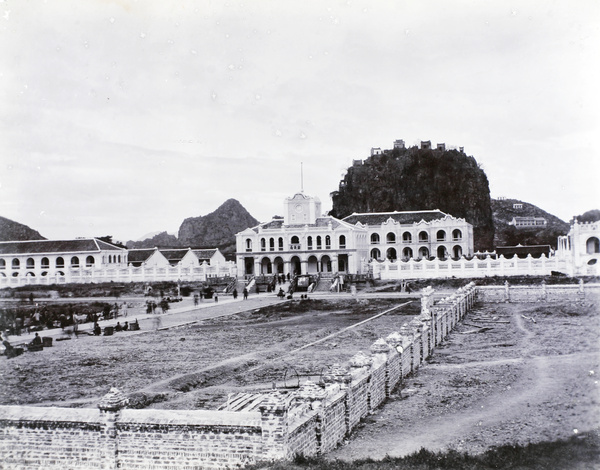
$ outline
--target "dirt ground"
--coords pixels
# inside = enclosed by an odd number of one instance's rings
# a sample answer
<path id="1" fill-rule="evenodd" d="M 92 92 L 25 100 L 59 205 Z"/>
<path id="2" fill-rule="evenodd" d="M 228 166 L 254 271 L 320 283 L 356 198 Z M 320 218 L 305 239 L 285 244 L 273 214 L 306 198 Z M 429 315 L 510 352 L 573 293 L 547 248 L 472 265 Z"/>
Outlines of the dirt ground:
<path id="1" fill-rule="evenodd" d="M 475 453 L 496 445 L 554 440 L 597 428 L 600 421 L 599 393 L 600 355 L 599 298 L 579 305 L 571 303 L 535 304 L 485 304 L 476 307 L 413 377 L 409 377 L 385 405 L 367 418 L 349 440 L 328 457 L 348 459 L 405 455 L 424 447 L 434 450 L 451 448 Z M 295 385 L 298 380 L 317 379 L 330 364 L 345 363 L 360 350 L 366 351 L 375 340 L 397 330 L 419 312 L 417 301 L 299 352 L 290 352 L 400 304 L 406 299 L 299 301 L 200 322 L 184 327 L 141 334 L 120 333 L 109 337 L 86 337 L 55 343 L 55 347 L 9 360 L 0 358 L 0 404 L 93 407 L 112 385 L 129 395 L 132 406 L 168 409 L 214 408 L 226 401 L 228 393 Z"/>
<path id="2" fill-rule="evenodd" d="M 296 301 L 220 318 L 201 321 L 191 326 L 141 334 L 125 332 L 106 337 L 81 336 L 77 339 L 55 343 L 54 347 L 35 353 L 28 353 L 10 360 L 0 359 L 0 404 L 38 404 L 42 406 L 63 406 L 94 407 L 111 386 L 115 386 L 130 396 L 130 407 L 152 407 L 166 409 L 215 408 L 226 401 L 228 394 L 242 391 L 270 389 L 274 386 L 292 386 L 309 376 L 317 380 L 326 367 L 337 362 L 343 363 L 360 350 L 366 351 L 377 338 L 395 331 L 420 311 L 418 300 L 354 329 L 342 333 L 329 341 L 293 354 L 289 352 L 375 315 L 390 308 L 408 302 L 398 298 L 375 300 Z"/>
<path id="3" fill-rule="evenodd" d="M 369 457 L 377 459 L 388 456 L 404 456 L 423 447 L 434 451 L 450 449 L 478 453 L 491 447 L 508 444 L 523 444 L 561 439 L 586 431 L 598 429 L 600 422 L 600 329 L 598 299 L 581 305 L 570 303 L 540 304 L 479 304 L 435 352 L 433 357 L 412 377 L 408 378 L 385 406 L 369 417 L 345 445 L 332 452 L 328 457 L 349 460 Z M 493 327 L 477 334 L 478 326 Z"/>

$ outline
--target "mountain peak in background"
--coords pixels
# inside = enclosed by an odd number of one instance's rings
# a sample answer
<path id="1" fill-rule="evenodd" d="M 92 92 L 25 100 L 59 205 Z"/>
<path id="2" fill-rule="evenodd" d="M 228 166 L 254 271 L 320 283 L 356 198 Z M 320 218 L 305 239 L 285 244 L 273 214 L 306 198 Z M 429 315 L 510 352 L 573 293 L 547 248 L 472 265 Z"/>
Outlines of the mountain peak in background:
<path id="1" fill-rule="evenodd" d="M 45 240 L 46 238 L 41 235 L 37 231 L 32 229 L 26 225 L 22 224 L 0 216 L 0 241 L 10 241 L 33 240 Z"/>
<path id="2" fill-rule="evenodd" d="M 235 234 L 249 227 L 253 227 L 259 223 L 236 199 L 228 199 L 214 211 L 204 216 L 186 218 L 180 226 L 178 234 L 178 238 L 180 246 L 201 247 L 214 247 L 232 244 L 235 252 Z"/>
<path id="3" fill-rule="evenodd" d="M 565 235 L 569 232 L 570 224 L 532 204 L 516 199 L 503 199 L 491 199 L 491 205 L 493 214 L 495 229 L 494 246 L 539 245 L 549 245 L 556 249 L 558 236 Z M 515 217 L 540 218 L 547 222 L 542 226 L 518 227 L 509 224 Z"/>

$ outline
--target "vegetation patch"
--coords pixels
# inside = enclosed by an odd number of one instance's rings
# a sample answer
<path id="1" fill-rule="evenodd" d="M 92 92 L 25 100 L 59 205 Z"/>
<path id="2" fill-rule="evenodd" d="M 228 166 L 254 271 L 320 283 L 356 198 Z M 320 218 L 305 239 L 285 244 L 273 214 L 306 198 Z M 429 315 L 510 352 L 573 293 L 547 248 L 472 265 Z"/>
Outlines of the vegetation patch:
<path id="1" fill-rule="evenodd" d="M 434 452 L 424 449 L 404 457 L 386 457 L 380 460 L 362 459 L 353 461 L 329 460 L 324 457 L 309 458 L 299 455 L 291 462 L 278 462 L 270 464 L 263 463 L 246 466 L 244 470 L 301 470 L 305 469 L 316 470 L 472 470 L 506 470 L 510 469 L 545 470 L 570 470 L 578 468 L 596 468 L 600 461 L 600 438 L 599 431 L 582 433 L 565 440 L 523 445 L 509 445 L 493 448 L 481 454 L 477 455 L 451 450 L 444 452 Z"/>

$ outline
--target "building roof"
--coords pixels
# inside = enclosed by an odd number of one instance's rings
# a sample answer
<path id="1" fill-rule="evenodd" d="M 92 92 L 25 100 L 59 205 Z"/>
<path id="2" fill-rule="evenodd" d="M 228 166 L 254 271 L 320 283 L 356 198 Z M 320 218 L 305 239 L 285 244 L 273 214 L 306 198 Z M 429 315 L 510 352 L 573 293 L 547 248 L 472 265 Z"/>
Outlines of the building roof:
<path id="1" fill-rule="evenodd" d="M 354 213 L 351 215 L 344 218 L 343 221 L 352 224 L 360 223 L 366 225 L 376 226 L 386 222 L 390 218 L 401 224 L 411 224 L 421 222 L 421 221 L 428 222 L 435 220 L 443 219 L 451 216 L 437 209 L 436 210 L 389 212 L 361 213 Z"/>
<path id="2" fill-rule="evenodd" d="M 499 246 L 495 248 L 497 254 L 505 256 L 505 257 L 517 255 L 518 256 L 525 256 L 529 254 L 533 256 L 538 256 L 542 254 L 550 254 L 552 250 L 550 245 L 519 245 L 515 246 Z"/>
<path id="3" fill-rule="evenodd" d="M 56 240 L 11 241 L 4 242 L 0 242 L 0 255 L 16 255 L 35 254 L 58 253 L 78 253 L 87 252 L 116 251 L 121 252 L 126 250 L 115 246 L 97 239 Z"/>
<path id="4" fill-rule="evenodd" d="M 214 254 L 219 250 L 215 248 L 213 249 L 194 249 L 192 250 L 193 252 L 199 260 L 210 260 Z"/>
<path id="5" fill-rule="evenodd" d="M 153 255 L 157 250 L 157 248 L 146 248 L 142 249 L 132 249 L 128 250 L 128 262 L 133 264 L 138 263 L 143 263 Z"/>
<path id="6" fill-rule="evenodd" d="M 176 263 L 183 259 L 190 250 L 187 248 L 183 249 L 159 249 L 160 253 L 171 263 Z"/>
<path id="7" fill-rule="evenodd" d="M 289 225 L 285 227 L 294 227 L 302 230 L 305 227 L 328 227 L 330 223 L 333 229 L 343 226 L 352 229 L 357 229 L 353 225 L 344 220 L 340 220 L 330 216 L 317 217 L 315 224 L 305 224 L 301 223 Z M 258 233 L 260 227 L 264 230 L 281 229 L 284 225 L 284 219 L 273 219 L 271 222 L 263 223 L 251 228 L 254 232 Z"/>

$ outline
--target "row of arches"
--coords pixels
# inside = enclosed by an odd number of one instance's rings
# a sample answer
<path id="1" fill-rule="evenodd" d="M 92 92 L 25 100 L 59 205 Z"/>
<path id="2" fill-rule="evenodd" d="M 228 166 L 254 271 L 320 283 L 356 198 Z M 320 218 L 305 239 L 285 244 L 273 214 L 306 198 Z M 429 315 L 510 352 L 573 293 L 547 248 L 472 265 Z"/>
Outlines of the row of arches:
<path id="1" fill-rule="evenodd" d="M 306 249 L 311 250 L 332 249 L 332 237 L 328 235 L 323 236 L 319 235 L 317 236 L 310 236 L 306 237 Z M 272 238 L 261 238 L 259 241 L 260 251 L 264 252 L 269 251 L 285 251 L 284 237 Z M 299 250 L 303 249 L 301 241 L 299 236 L 295 235 L 291 237 L 290 236 L 288 250 Z M 337 249 L 345 249 L 347 245 L 347 239 L 345 235 L 340 235 L 337 239 L 338 243 Z M 245 243 L 245 251 L 250 252 L 254 251 L 253 242 L 252 238 L 246 238 Z"/>
<path id="2" fill-rule="evenodd" d="M 18 258 L 13 258 L 8 264 L 6 259 L 0 257 L 0 269 L 5 269 L 9 266 L 13 269 L 21 269 L 21 260 Z M 31 270 L 36 269 L 36 260 L 30 257 L 25 260 L 25 269 Z M 60 269 L 61 268 L 65 268 L 65 259 L 62 257 L 57 257 L 54 261 L 54 268 Z M 39 268 L 44 269 L 50 269 L 50 262 L 49 258 L 45 257 L 40 260 Z M 76 256 L 71 257 L 69 266 L 76 268 L 80 267 L 80 258 Z M 95 264 L 95 259 L 92 255 L 85 257 L 85 267 L 93 267 Z"/>
<path id="3" fill-rule="evenodd" d="M 62 271 L 57 271 L 53 273 L 53 275 L 54 276 L 64 277 L 65 275 L 66 274 Z M 24 275 L 27 277 L 36 277 L 36 275 L 33 271 L 29 271 Z M 45 277 L 49 275 L 49 271 L 42 271 L 40 274 L 41 277 Z M 16 271 L 12 273 L 12 277 L 19 277 L 20 273 Z M 0 272 L 0 277 L 4 277 L 4 278 L 8 277 L 4 272 Z"/>
<path id="4" fill-rule="evenodd" d="M 293 256 L 288 260 L 284 261 L 282 257 L 278 256 L 272 260 L 272 259 L 266 256 L 258 259 L 258 272 L 255 272 L 255 258 L 251 257 L 245 258 L 245 275 L 257 275 L 286 274 L 289 273 L 293 275 L 302 274 L 332 273 L 337 272 L 346 272 L 348 268 L 348 260 L 347 255 L 339 255 L 336 260 L 328 255 L 319 256 L 312 255 L 305 259 L 302 259 L 298 256 Z M 286 270 L 286 263 L 290 264 Z"/>
<path id="5" fill-rule="evenodd" d="M 436 256 L 440 259 L 446 259 L 450 257 L 457 259 L 463 256 L 462 246 L 458 245 L 455 245 L 450 253 L 446 246 L 439 246 L 433 255 L 428 247 L 423 246 L 418 249 L 416 259 L 429 259 L 432 255 Z M 396 249 L 390 246 L 385 253 L 385 258 L 393 261 L 399 257 Z M 407 260 L 416 257 L 411 247 L 407 247 L 402 250 L 402 260 Z M 378 248 L 373 248 L 370 252 L 370 257 L 373 259 L 378 260 L 382 259 L 382 251 Z"/>
<path id="6" fill-rule="evenodd" d="M 430 237 L 428 231 L 422 231 L 418 233 L 417 239 L 418 243 L 428 243 Z M 447 234 L 445 230 L 438 230 L 436 234 L 436 242 L 443 242 L 447 241 Z M 385 237 L 385 243 L 390 244 L 396 244 L 396 234 L 393 232 L 388 232 Z M 413 243 L 413 236 L 411 232 L 405 231 L 402 235 L 402 243 Z M 462 241 L 462 231 L 459 229 L 454 229 L 451 234 L 452 236 L 452 241 Z M 370 240 L 371 244 L 381 244 L 381 238 L 379 233 L 375 232 L 370 235 Z"/>

